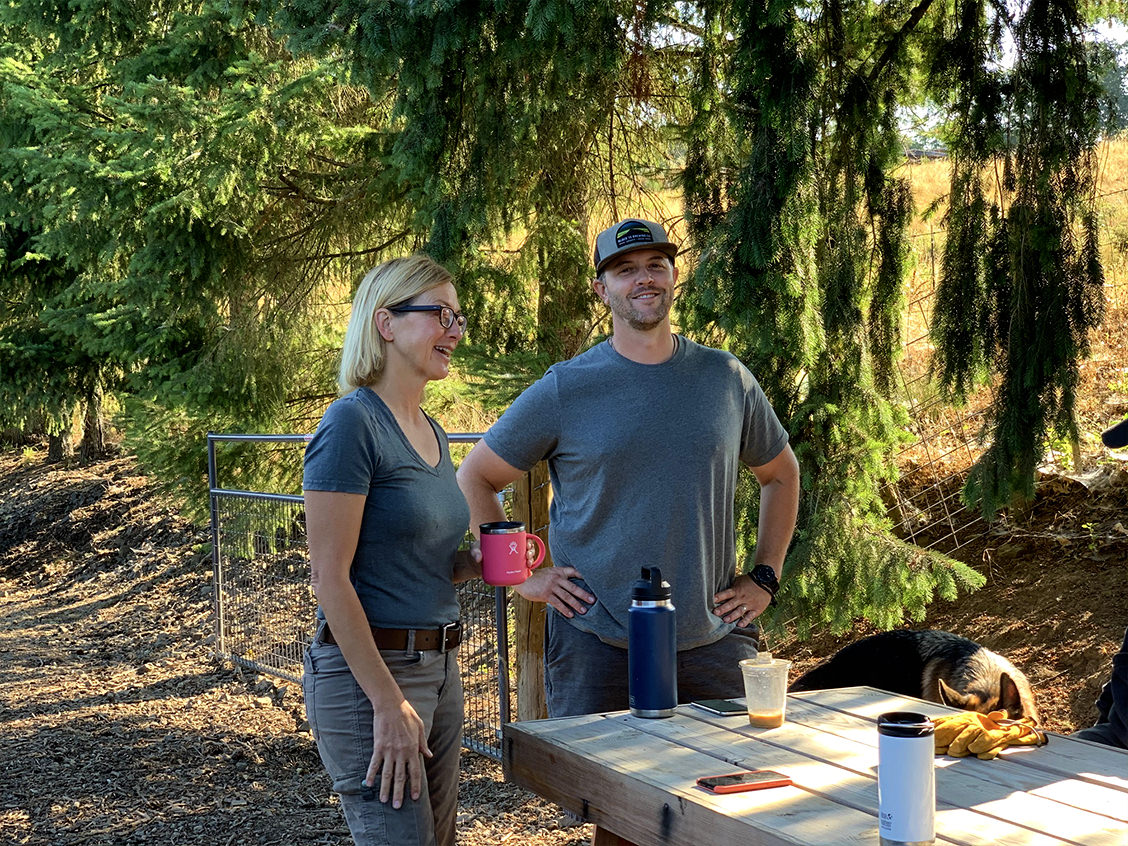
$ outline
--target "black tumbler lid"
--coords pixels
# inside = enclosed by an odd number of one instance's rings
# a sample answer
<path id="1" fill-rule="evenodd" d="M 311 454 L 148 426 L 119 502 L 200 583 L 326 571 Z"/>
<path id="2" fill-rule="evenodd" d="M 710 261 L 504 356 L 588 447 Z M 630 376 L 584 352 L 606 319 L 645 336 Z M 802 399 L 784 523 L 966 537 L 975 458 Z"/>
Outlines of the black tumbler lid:
<path id="1" fill-rule="evenodd" d="M 662 580 L 660 568 L 654 567 L 641 567 L 641 579 L 635 582 L 632 591 L 632 601 L 658 601 L 669 600 L 673 594 L 669 583 Z"/>
<path id="2" fill-rule="evenodd" d="M 928 717 L 922 714 L 914 712 L 888 712 L 878 717 L 878 730 L 881 735 L 896 737 L 923 737 L 932 735 L 934 731 L 934 725 Z"/>

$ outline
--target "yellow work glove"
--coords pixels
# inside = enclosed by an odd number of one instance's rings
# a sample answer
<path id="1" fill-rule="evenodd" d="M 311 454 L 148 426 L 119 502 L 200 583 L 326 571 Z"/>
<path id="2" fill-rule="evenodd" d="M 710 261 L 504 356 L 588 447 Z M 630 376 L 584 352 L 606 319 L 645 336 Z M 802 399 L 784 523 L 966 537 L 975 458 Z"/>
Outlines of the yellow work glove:
<path id="1" fill-rule="evenodd" d="M 961 745 L 966 745 L 970 738 L 985 728 L 983 715 L 976 712 L 966 711 L 957 714 L 947 715 L 933 719 L 934 729 L 934 746 L 937 753 L 941 754 L 948 751 L 949 747 L 960 737 L 966 734 L 967 738 L 961 741 Z"/>
<path id="2" fill-rule="evenodd" d="M 1046 735 L 1036 728 L 1035 721 L 1030 716 L 1016 721 L 1009 721 L 1005 711 L 995 711 L 986 715 L 970 712 L 941 717 L 933 720 L 935 726 L 934 743 L 937 754 L 946 753 L 954 757 L 963 757 L 971 753 L 984 760 L 995 758 L 1003 748 L 1016 745 L 1042 746 L 1048 742 Z"/>

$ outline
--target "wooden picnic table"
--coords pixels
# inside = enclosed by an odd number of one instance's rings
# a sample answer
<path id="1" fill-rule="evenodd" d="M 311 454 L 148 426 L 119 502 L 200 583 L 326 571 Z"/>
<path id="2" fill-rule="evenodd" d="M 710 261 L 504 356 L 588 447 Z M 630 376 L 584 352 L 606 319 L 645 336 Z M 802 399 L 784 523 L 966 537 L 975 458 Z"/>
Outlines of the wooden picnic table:
<path id="1" fill-rule="evenodd" d="M 715 716 L 686 704 L 667 719 L 640 719 L 623 712 L 505 724 L 502 756 L 507 778 L 596 824 L 593 843 L 650 846 L 771 846 L 778 844 L 877 844 L 877 715 L 907 709 L 936 717 L 953 709 L 867 687 L 789 694 L 785 724 L 775 729 L 751 728 L 745 716 Z M 996 760 L 936 756 L 936 843 L 972 846 L 1053 845 L 1128 846 L 1128 752 L 1051 733 L 1048 746 L 1007 748 Z M 774 769 L 791 776 L 794 786 L 716 796 L 696 786 L 696 778 L 745 769 Z"/>

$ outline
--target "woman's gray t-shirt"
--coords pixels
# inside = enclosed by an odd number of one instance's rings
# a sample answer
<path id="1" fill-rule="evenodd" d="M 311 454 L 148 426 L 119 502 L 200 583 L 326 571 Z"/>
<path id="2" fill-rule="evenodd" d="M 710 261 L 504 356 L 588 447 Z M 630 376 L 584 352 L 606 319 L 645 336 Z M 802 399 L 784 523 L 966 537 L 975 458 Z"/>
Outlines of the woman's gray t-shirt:
<path id="1" fill-rule="evenodd" d="M 731 354 L 681 338 L 672 359 L 657 365 L 639 364 L 621 356 L 606 342 L 570 360 L 555 365 L 515 401 L 483 439 L 508 464 L 526 471 L 541 459 L 548 460 L 552 490 L 549 539 L 555 565 L 578 568 L 598 602 L 583 615 L 577 615 L 568 622 L 615 646 L 625 646 L 631 588 L 643 566 L 658 566 L 673 588 L 679 651 L 714 642 L 734 628 L 712 613 L 714 593 L 730 586 L 735 576 L 734 496 L 741 463 L 759 467 L 780 454 L 789 438 L 752 374 Z"/>
<path id="2" fill-rule="evenodd" d="M 387 628 L 436 628 L 459 619 L 459 607 L 453 583 L 454 555 L 465 536 L 469 521 L 469 508 L 456 482 L 445 433 L 435 420 L 428 418 L 442 451 L 437 466 L 431 466 L 416 452 L 379 396 L 369 388 L 360 388 L 332 403 L 305 451 L 303 489 L 364 494 L 366 499 L 358 544 L 349 575 L 371 625 Z"/>

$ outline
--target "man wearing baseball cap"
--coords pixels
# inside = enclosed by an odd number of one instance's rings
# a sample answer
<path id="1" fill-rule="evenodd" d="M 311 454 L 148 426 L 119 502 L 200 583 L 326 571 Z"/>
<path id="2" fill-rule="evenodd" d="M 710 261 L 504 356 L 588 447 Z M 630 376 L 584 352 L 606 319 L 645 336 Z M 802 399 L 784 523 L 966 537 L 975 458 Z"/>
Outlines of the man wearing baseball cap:
<path id="1" fill-rule="evenodd" d="M 574 358 L 554 365 L 515 401 L 464 460 L 457 475 L 471 509 L 471 525 L 505 519 L 496 494 L 542 460 L 547 460 L 553 488 L 548 538 L 555 566 L 537 569 L 516 590 L 528 599 L 548 603 L 545 685 L 551 717 L 627 709 L 627 609 L 641 566 L 658 566 L 672 587 L 677 620 L 679 701 L 739 696 L 743 690 L 738 661 L 756 654 L 755 619 L 772 603 L 797 514 L 799 470 L 786 433 L 752 374 L 732 354 L 700 345 L 671 331 L 670 312 L 678 276 L 676 246 L 659 223 L 628 218 L 600 232 L 595 240 L 593 293 L 611 310 L 613 335 Z M 756 550 L 738 576 L 735 547 L 734 493 L 741 463 L 750 469 L 762 488 Z"/>

